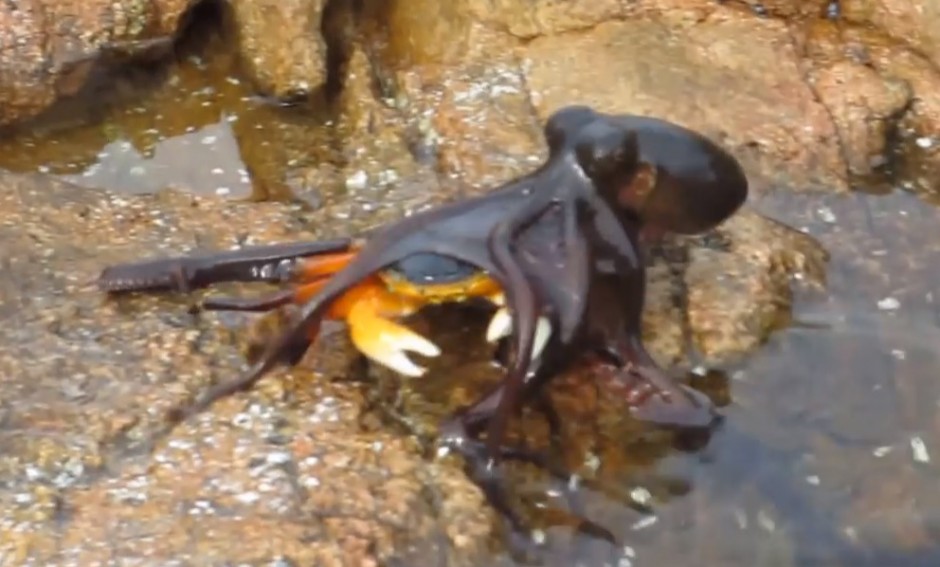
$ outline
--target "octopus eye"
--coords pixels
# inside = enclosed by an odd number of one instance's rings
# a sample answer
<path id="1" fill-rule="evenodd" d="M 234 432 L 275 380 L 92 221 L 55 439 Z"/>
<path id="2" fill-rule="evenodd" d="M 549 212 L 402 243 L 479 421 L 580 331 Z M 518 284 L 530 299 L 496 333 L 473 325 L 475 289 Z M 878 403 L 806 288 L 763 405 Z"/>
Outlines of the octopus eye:
<path id="1" fill-rule="evenodd" d="M 632 175 L 638 163 L 638 157 L 637 138 L 635 132 L 611 128 L 605 125 L 602 131 L 594 132 L 577 145 L 576 152 L 578 161 L 585 173 L 596 183 L 604 183 Z"/>
<path id="2" fill-rule="evenodd" d="M 576 134 L 578 130 L 596 120 L 597 114 L 590 107 L 574 105 L 560 108 L 551 115 L 546 122 L 544 129 L 544 133 L 551 155 L 556 154 L 565 144 L 568 139 Z"/>

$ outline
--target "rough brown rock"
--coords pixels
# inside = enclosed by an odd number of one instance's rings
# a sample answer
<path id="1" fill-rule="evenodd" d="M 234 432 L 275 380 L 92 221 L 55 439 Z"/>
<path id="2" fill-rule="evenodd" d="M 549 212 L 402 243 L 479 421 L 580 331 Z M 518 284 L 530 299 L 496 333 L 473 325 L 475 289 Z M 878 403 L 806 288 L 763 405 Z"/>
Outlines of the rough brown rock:
<path id="1" fill-rule="evenodd" d="M 885 79 L 870 67 L 848 62 L 842 62 L 814 72 L 814 85 L 821 99 L 831 110 L 833 119 L 839 130 L 839 136 L 850 173 L 862 175 L 871 173 L 874 168 L 887 162 L 887 145 L 890 129 L 896 126 L 897 118 L 912 99 L 913 92 L 908 82 L 898 79 Z"/>
<path id="2" fill-rule="evenodd" d="M 688 292 L 688 317 L 695 347 L 711 362 L 725 361 L 739 357 L 740 353 L 751 352 L 777 328 L 789 319 L 792 307 L 793 285 L 797 281 L 820 289 L 825 283 L 828 255 L 814 239 L 796 230 L 746 210 L 733 218 L 705 240 L 718 245 L 694 247 L 690 253 L 690 261 L 684 277 Z M 755 301 L 738 301 L 744 297 L 760 298 Z"/>
<path id="3" fill-rule="evenodd" d="M 225 249 L 238 243 L 324 237 L 325 222 L 311 231 L 294 206 L 236 204 L 169 193 L 129 200 L 54 182 L 40 176 L 1 175 L 0 180 L 0 234 L 6 250 L 0 275 L 0 317 L 4 321 L 0 351 L 0 412 L 5 426 L 0 431 L 0 499 L 6 512 L 0 520 L 0 556 L 7 560 L 88 564 L 116 557 L 154 561 L 267 562 L 286 558 L 301 564 L 375 564 L 397 557 L 408 563 L 413 556 L 453 556 L 454 565 L 478 556 L 491 528 L 489 512 L 455 464 L 424 460 L 412 441 L 385 427 L 367 431 L 358 425 L 364 404 L 359 388 L 344 379 L 348 360 L 336 335 L 325 338 L 324 351 L 290 379 L 278 372 L 246 397 L 233 398 L 184 425 L 151 447 L 167 409 L 204 389 L 210 381 L 231 379 L 241 365 L 238 344 L 246 318 L 186 315 L 186 302 L 162 299 L 108 300 L 90 284 L 104 264 L 160 253 L 175 254 L 193 246 Z"/>
<path id="4" fill-rule="evenodd" d="M 244 69 L 261 93 L 281 99 L 304 97 L 323 84 L 326 78 L 326 44 L 321 32 L 321 24 L 325 0 L 236 0 L 229 3 L 241 62 Z"/>
<path id="5" fill-rule="evenodd" d="M 839 139 L 847 166 L 852 173 L 865 175 L 884 162 L 888 150 L 887 143 L 894 132 L 900 132 L 902 139 L 922 136 L 933 137 L 940 129 L 940 71 L 925 57 L 886 35 L 883 30 L 860 26 L 847 26 L 820 21 L 809 26 L 793 28 L 795 40 L 804 54 L 808 82 L 830 113 L 839 131 Z M 923 157 L 929 168 L 940 168 L 940 155 L 928 154 Z"/>
<path id="6" fill-rule="evenodd" d="M 97 71 L 108 67 L 110 58 L 117 57 L 122 60 L 153 56 L 169 47 L 180 24 L 180 18 L 192 4 L 194 0 L 123 0 L 62 1 L 26 0 L 21 2 L 6 2 L 0 8 L 0 126 L 35 116 L 59 99 L 76 93 L 86 87 Z"/>
<path id="7" fill-rule="evenodd" d="M 932 61 L 935 68 L 940 64 L 940 5 L 932 0 L 842 0 L 840 4 L 842 16 L 849 22 L 877 27 L 883 30 L 890 36 Z"/>

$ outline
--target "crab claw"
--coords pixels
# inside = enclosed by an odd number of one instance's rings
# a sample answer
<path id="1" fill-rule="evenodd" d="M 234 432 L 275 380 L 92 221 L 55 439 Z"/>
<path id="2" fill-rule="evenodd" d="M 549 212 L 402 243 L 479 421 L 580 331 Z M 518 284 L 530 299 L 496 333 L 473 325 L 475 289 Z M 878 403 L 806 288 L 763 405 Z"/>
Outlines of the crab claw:
<path id="1" fill-rule="evenodd" d="M 426 373 L 426 368 L 419 366 L 409 359 L 405 351 L 415 352 L 427 357 L 435 357 L 441 354 L 440 348 L 426 338 L 404 326 L 376 316 L 365 324 L 360 321 L 350 323 L 350 336 L 356 348 L 370 359 L 406 376 L 418 377 Z"/>
<path id="2" fill-rule="evenodd" d="M 397 298 L 386 296 L 380 289 L 365 287 L 358 294 L 351 303 L 346 320 L 349 326 L 350 338 L 358 350 L 372 360 L 406 376 L 419 377 L 427 370 L 411 361 L 404 351 L 414 352 L 427 357 L 436 357 L 442 353 L 439 347 L 421 335 L 404 326 L 385 318 L 389 316 L 405 316 L 414 312 L 414 306 Z"/>
<path id="3" fill-rule="evenodd" d="M 495 313 L 490 322 L 486 332 L 486 340 L 491 343 L 495 342 L 502 338 L 509 336 L 512 331 L 512 319 L 507 307 L 501 307 Z M 533 348 L 532 358 L 536 359 L 540 356 L 546 345 L 551 335 L 552 329 L 550 321 L 545 316 L 539 316 L 537 322 Z"/>

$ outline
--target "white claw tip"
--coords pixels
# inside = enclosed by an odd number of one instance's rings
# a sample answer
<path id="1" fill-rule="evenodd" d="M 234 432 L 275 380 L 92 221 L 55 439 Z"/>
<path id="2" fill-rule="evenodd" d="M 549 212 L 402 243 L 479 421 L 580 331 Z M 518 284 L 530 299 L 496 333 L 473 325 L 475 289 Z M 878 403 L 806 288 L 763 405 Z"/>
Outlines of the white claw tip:
<path id="1" fill-rule="evenodd" d="M 534 339 L 532 359 L 537 359 L 539 358 L 548 342 L 552 332 L 551 324 L 547 318 L 543 316 L 540 316 L 537 322 L 536 330 Z"/>
<path id="2" fill-rule="evenodd" d="M 509 312 L 507 308 L 501 307 L 494 314 L 490 322 L 486 332 L 486 340 L 491 343 L 495 342 L 504 337 L 508 336 L 512 330 L 512 320 Z"/>
<path id="3" fill-rule="evenodd" d="M 504 307 L 497 310 L 493 316 L 486 331 L 486 340 L 491 343 L 510 335 L 513 329 L 512 318 L 507 308 Z M 545 316 L 540 316 L 537 321 L 533 345 L 533 359 L 537 358 L 541 355 L 551 336 L 552 330 L 550 321 Z"/>

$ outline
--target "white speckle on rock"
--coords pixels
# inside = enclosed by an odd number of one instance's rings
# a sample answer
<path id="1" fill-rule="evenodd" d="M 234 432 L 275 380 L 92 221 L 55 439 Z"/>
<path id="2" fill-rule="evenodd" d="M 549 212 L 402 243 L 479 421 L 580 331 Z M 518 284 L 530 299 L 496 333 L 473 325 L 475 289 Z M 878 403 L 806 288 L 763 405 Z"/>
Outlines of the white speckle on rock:
<path id="1" fill-rule="evenodd" d="M 348 189 L 362 189 L 366 187 L 368 183 L 368 174 L 363 170 L 359 170 L 345 179 L 345 184 Z"/>
<path id="2" fill-rule="evenodd" d="M 19 493 L 14 496 L 14 500 L 17 504 L 24 505 L 32 503 L 34 499 L 32 494 L 28 493 Z"/>
<path id="3" fill-rule="evenodd" d="M 316 466 L 320 461 L 319 457 L 315 456 L 310 456 L 303 459 L 300 464 L 305 467 Z"/>
<path id="4" fill-rule="evenodd" d="M 833 211 L 828 207 L 824 207 L 817 208 L 817 213 L 820 219 L 827 223 L 831 224 L 836 222 L 837 218 Z"/>
<path id="5" fill-rule="evenodd" d="M 187 451 L 194 448 L 194 444 L 192 441 L 181 439 L 172 439 L 167 443 L 168 447 L 179 450 Z"/>
<path id="6" fill-rule="evenodd" d="M 27 465 L 25 468 L 25 473 L 28 480 L 32 481 L 36 481 L 41 480 L 47 477 L 46 473 L 40 468 L 34 465 Z"/>
<path id="7" fill-rule="evenodd" d="M 922 463 L 930 463 L 930 457 L 925 444 L 922 438 L 918 436 L 913 436 L 910 440 L 910 445 L 912 450 L 914 461 Z"/>
<path id="8" fill-rule="evenodd" d="M 248 491 L 240 494 L 235 497 L 238 502 L 245 504 L 252 504 L 258 501 L 262 497 L 256 492 L 252 491 Z"/>
<path id="9" fill-rule="evenodd" d="M 594 452 L 589 452 L 585 459 L 585 466 L 590 470 L 595 473 L 600 468 L 601 460 Z"/>
<path id="10" fill-rule="evenodd" d="M 766 531 L 770 533 L 774 532 L 776 528 L 775 522 L 765 510 L 759 510 L 757 514 L 757 521 L 758 525 Z"/>
<path id="11" fill-rule="evenodd" d="M 285 464 L 289 463 L 292 459 L 292 455 L 288 452 L 284 451 L 269 453 L 266 458 L 266 462 L 270 465 L 276 466 Z"/>
<path id="12" fill-rule="evenodd" d="M 658 517 L 654 515 L 650 515 L 643 518 L 632 524 L 631 529 L 634 531 L 639 531 L 647 528 L 652 526 L 658 522 Z"/>
<path id="13" fill-rule="evenodd" d="M 398 180 L 399 177 L 396 171 L 391 169 L 380 171 L 378 175 L 378 180 L 380 184 L 388 185 L 393 183 Z"/>
<path id="14" fill-rule="evenodd" d="M 630 495 L 633 501 L 643 505 L 647 505 L 652 500 L 652 496 L 649 490 L 644 487 L 636 487 L 631 490 Z"/>
<path id="15" fill-rule="evenodd" d="M 846 526 L 843 530 L 844 534 L 846 535 L 848 539 L 854 542 L 858 542 L 858 533 L 856 529 L 852 526 Z"/>
<path id="16" fill-rule="evenodd" d="M 923 149 L 927 149 L 931 148 L 934 144 L 934 139 L 928 136 L 924 136 L 916 139 L 917 146 Z"/>
<path id="17" fill-rule="evenodd" d="M 893 297 L 887 297 L 878 301 L 877 305 L 880 310 L 889 311 L 898 309 L 900 306 L 900 301 Z"/>
<path id="18" fill-rule="evenodd" d="M 892 446 L 881 446 L 874 449 L 872 453 L 875 457 L 879 458 L 883 457 L 893 450 Z"/>

